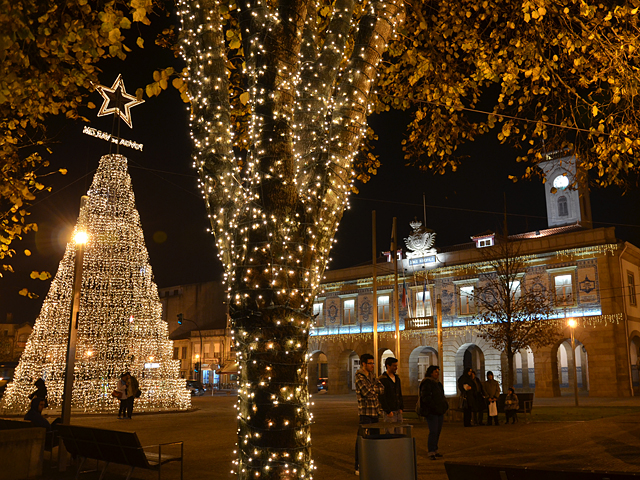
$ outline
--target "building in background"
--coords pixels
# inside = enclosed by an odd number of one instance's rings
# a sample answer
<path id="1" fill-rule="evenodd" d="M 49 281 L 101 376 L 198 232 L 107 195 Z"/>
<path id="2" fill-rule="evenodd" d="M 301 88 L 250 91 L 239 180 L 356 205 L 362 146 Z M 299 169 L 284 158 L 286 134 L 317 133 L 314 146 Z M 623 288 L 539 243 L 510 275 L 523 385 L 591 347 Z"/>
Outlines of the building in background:
<path id="1" fill-rule="evenodd" d="M 191 380 L 200 380 L 205 385 L 209 385 L 219 388 L 230 388 L 236 383 L 237 367 L 229 330 L 226 297 L 226 293 L 221 282 L 213 281 L 202 283 L 159 288 L 159 295 L 163 309 L 163 317 L 169 327 L 170 337 L 173 341 L 173 358 L 180 361 L 180 372 L 182 377 Z"/>
<path id="2" fill-rule="evenodd" d="M 309 385 L 326 382 L 329 393 L 346 393 L 355 389 L 355 373 L 359 366 L 359 356 L 364 353 L 374 354 L 382 366 L 386 357 L 394 356 L 400 359 L 398 372 L 408 393 L 417 394 L 419 383 L 429 365 L 438 364 L 439 355 L 443 356 L 443 378 L 446 395 L 457 394 L 456 380 L 467 366 L 474 368 L 483 381 L 491 370 L 499 381 L 506 364 L 505 354 L 494 348 L 478 334 L 474 292 L 485 283 L 488 274 L 485 250 L 493 248 L 497 238 L 491 231 L 472 237 L 471 243 L 435 249 L 435 233 L 416 222 L 413 233 L 406 239 L 407 251 L 399 261 L 399 289 L 406 285 L 406 306 L 400 305 L 400 352 L 395 352 L 394 274 L 390 256 L 377 267 L 377 304 L 379 351 L 373 352 L 373 289 L 371 265 L 328 271 L 314 304 L 315 326 L 311 332 L 309 355 Z M 640 260 L 640 248 L 616 238 L 614 228 L 592 229 L 588 190 L 575 166 L 575 157 L 549 154 L 542 168 L 547 178 L 545 185 L 549 229 L 508 236 L 526 260 L 527 269 L 540 279 L 540 288 L 550 293 L 553 310 L 547 321 L 556 321 L 561 337 L 551 346 L 521 350 L 515 356 L 516 390 L 533 391 L 540 397 L 571 395 L 573 391 L 573 358 L 567 319 L 576 318 L 579 326 L 575 328 L 577 384 L 582 395 L 603 396 L 627 396 L 640 393 L 638 373 L 640 342 L 640 307 L 637 296 Z M 435 325 L 439 322 L 443 328 L 443 352 L 438 351 Z M 442 318 L 436 316 L 436 299 L 442 302 Z"/>

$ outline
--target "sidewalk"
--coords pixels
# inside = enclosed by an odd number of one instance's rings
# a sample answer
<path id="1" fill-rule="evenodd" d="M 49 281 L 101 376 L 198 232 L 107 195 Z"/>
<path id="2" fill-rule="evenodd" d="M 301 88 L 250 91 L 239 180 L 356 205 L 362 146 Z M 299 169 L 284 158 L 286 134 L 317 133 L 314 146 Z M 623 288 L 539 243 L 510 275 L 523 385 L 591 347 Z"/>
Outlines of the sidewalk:
<path id="1" fill-rule="evenodd" d="M 445 423 L 440 442 L 440 448 L 445 460 L 485 462 L 499 464 L 575 469 L 590 469 L 639 472 L 640 468 L 640 413 L 583 422 L 554 422 L 493 426 L 465 428 L 460 424 Z M 198 410 L 186 413 L 135 416 L 131 421 L 118 419 L 113 416 L 72 416 L 72 423 L 112 429 L 136 431 L 143 445 L 180 440 L 185 442 L 184 479 L 234 479 L 231 473 L 236 431 L 235 396 L 212 396 L 194 397 L 193 406 Z M 357 428 L 357 407 L 355 395 L 314 395 L 312 410 L 315 422 L 312 428 L 313 449 L 312 454 L 317 469 L 314 475 L 314 480 L 335 480 L 354 479 L 354 447 Z M 426 443 L 428 432 L 427 424 L 412 420 L 418 451 L 418 479 L 447 480 L 442 460 L 432 461 L 426 458 Z M 104 480 L 120 480 L 125 479 L 127 468 L 110 464 Z M 163 479 L 170 480 L 179 479 L 179 466 L 169 465 L 163 471 Z M 74 479 L 75 469 L 63 475 L 49 470 L 43 479 Z M 135 470 L 131 479 L 150 480 L 158 477 L 155 472 Z M 613 403 L 621 399 L 589 399 L 597 405 Z M 81 480 L 96 480 L 97 474 L 81 475 Z M 571 402 L 573 397 L 559 399 Z"/>

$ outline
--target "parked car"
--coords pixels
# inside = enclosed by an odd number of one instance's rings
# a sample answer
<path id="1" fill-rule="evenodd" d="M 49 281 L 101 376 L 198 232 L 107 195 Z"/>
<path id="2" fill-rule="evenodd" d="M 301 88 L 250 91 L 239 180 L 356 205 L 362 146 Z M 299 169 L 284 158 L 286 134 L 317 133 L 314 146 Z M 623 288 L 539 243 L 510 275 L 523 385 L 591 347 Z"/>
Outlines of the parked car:
<path id="1" fill-rule="evenodd" d="M 319 378 L 318 381 L 317 387 L 318 391 L 327 390 L 328 386 L 328 378 Z"/>
<path id="2" fill-rule="evenodd" d="M 204 394 L 205 393 L 205 389 L 202 384 L 198 381 L 194 380 L 188 380 L 186 383 L 186 387 L 190 392 L 192 396 L 200 396 Z"/>

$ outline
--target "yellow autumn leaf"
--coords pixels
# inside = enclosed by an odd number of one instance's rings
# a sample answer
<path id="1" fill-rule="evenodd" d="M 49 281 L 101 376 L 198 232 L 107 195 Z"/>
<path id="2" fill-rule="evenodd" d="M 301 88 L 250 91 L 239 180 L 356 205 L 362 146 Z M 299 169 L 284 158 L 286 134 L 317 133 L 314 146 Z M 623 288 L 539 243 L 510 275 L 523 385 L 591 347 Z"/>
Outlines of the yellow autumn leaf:
<path id="1" fill-rule="evenodd" d="M 24 252 L 25 256 L 31 256 L 31 251 L 27 249 L 25 249 Z"/>
<path id="2" fill-rule="evenodd" d="M 248 102 L 250 98 L 250 94 L 247 92 L 243 92 L 240 96 L 240 100 L 243 105 L 246 105 Z"/>
<path id="3" fill-rule="evenodd" d="M 140 48 L 144 48 L 144 39 L 142 37 L 138 37 L 136 41 L 136 43 Z"/>
<path id="4" fill-rule="evenodd" d="M 28 296 L 29 292 L 27 288 L 23 288 L 17 293 L 22 296 Z"/>

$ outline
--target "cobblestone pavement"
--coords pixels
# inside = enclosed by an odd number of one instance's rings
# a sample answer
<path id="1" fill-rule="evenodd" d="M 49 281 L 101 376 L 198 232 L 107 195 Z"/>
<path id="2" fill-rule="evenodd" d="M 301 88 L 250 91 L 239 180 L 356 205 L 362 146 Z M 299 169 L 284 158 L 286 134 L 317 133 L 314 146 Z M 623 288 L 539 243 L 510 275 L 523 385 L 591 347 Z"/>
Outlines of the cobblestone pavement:
<path id="1" fill-rule="evenodd" d="M 482 462 L 512 465 L 640 472 L 640 413 L 585 422 L 565 421 L 527 424 L 522 420 L 516 425 L 487 426 L 466 428 L 459 424 L 445 423 L 440 441 L 440 448 L 445 460 Z M 187 413 L 134 415 L 134 420 L 119 420 L 112 416 L 75 415 L 71 423 L 106 428 L 136 431 L 143 445 L 180 440 L 185 441 L 185 479 L 230 479 L 235 438 L 235 398 L 231 396 L 195 397 L 193 404 L 198 410 Z M 318 480 L 335 480 L 355 477 L 353 469 L 354 444 L 357 427 L 357 411 L 355 395 L 314 395 L 312 411 L 316 422 L 312 429 L 313 455 L 317 469 L 314 478 Z M 414 420 L 414 434 L 418 447 L 418 475 L 420 479 L 447 480 L 442 460 L 432 461 L 426 458 L 426 442 L 428 431 L 426 424 Z M 127 468 L 110 464 L 105 479 L 119 480 L 125 477 Z M 163 478 L 169 480 L 179 478 L 179 467 L 170 464 L 163 472 Z M 136 470 L 132 479 L 156 479 L 156 473 Z M 51 479 L 73 478 L 72 471 L 62 475 L 50 471 L 42 478 Z M 98 479 L 98 474 L 87 474 L 80 477 L 85 480 Z M 600 404 L 594 399 L 589 399 L 589 405 Z M 604 399 L 601 404 L 618 404 Z M 640 405 L 637 400 L 631 405 Z"/>

